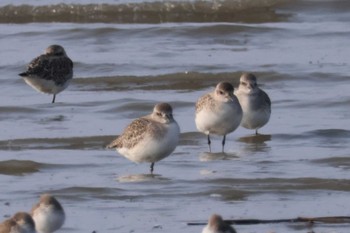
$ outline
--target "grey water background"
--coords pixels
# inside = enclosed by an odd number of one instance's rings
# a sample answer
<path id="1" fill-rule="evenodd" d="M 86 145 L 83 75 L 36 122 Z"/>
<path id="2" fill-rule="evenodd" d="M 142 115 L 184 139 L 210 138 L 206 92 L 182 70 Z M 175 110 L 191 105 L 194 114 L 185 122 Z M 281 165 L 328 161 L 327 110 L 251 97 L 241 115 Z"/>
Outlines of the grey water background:
<path id="1" fill-rule="evenodd" d="M 262 219 L 350 215 L 350 155 L 349 143 L 350 93 L 349 74 L 350 2 L 345 0 L 183 1 L 101 1 L 87 0 L 73 1 L 15 1 L 1 0 L 0 5 L 0 79 L 2 83 L 0 105 L 0 212 L 2 220 L 18 211 L 29 211 L 41 193 L 50 192 L 60 200 L 66 211 L 67 220 L 60 232 L 200 232 L 203 226 L 187 226 L 186 222 L 206 222 L 211 213 L 218 213 L 227 219 L 257 218 Z M 251 131 L 241 128 L 227 136 L 226 153 L 208 153 L 205 136 L 197 132 L 194 123 L 194 104 L 199 97 L 212 89 L 219 81 L 226 80 L 237 86 L 240 74 L 245 71 L 255 72 L 262 88 L 269 94 L 272 101 L 272 115 L 269 123 L 259 131 L 263 134 L 257 137 Z M 174 108 L 174 116 L 182 130 L 180 144 L 172 155 L 155 165 L 155 176 L 149 176 L 149 164 L 134 164 L 113 151 L 105 149 L 105 145 L 123 130 L 133 119 L 149 113 L 156 102 L 170 102 Z M 31 59 L 40 54 L 49 44 L 63 45 L 74 64 L 74 79 L 68 89 L 58 95 L 55 104 L 50 104 L 51 96 L 35 92 L 17 76 Z M 316 224 L 311 227 L 304 224 L 261 224 L 255 225 L 235 226 L 239 233 L 295 233 L 349 233 L 349 224 Z M 221 137 L 213 137 L 213 151 L 219 152 Z"/>

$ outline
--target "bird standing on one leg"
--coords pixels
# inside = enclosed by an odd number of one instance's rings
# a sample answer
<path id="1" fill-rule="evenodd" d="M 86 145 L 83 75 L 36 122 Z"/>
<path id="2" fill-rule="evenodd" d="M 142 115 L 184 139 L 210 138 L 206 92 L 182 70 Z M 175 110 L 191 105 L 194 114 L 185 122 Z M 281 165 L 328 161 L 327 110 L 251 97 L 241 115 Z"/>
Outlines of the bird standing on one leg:
<path id="1" fill-rule="evenodd" d="M 207 134 L 208 143 L 210 152 L 211 152 L 211 145 L 210 134 L 221 135 L 223 136 L 222 145 L 222 152 L 224 152 L 224 147 L 226 139 L 226 135 L 236 130 L 240 123 L 242 118 L 242 110 L 240 105 L 237 99 L 233 94 L 233 87 L 230 83 L 224 82 L 220 82 L 216 87 L 214 91 L 204 95 L 205 96 L 200 97 L 196 104 L 196 108 L 195 121 L 197 129 L 201 132 Z"/>
<path id="2" fill-rule="evenodd" d="M 119 153 L 130 160 L 137 163 L 147 162 L 151 163 L 150 172 L 153 173 L 155 161 L 156 162 L 170 155 L 175 149 L 179 140 L 180 130 L 176 121 L 173 119 L 172 108 L 168 103 L 161 103 L 154 106 L 153 113 L 135 120 L 125 129 L 123 133 L 108 145 L 107 148 L 116 148 Z"/>
<path id="3" fill-rule="evenodd" d="M 19 74 L 23 78 L 26 83 L 36 90 L 40 92 L 49 94 L 53 94 L 52 104 L 54 103 L 57 94 L 66 89 L 70 82 L 73 77 L 73 63 L 66 53 L 63 47 L 59 45 L 52 45 L 45 49 L 45 53 L 33 59 L 29 64 L 26 71 Z"/>
<path id="4" fill-rule="evenodd" d="M 257 82 L 255 75 L 248 73 L 244 73 L 240 78 L 240 83 L 238 89 L 236 89 L 234 93 L 237 97 L 239 101 L 243 111 L 243 116 L 241 124 L 244 128 L 251 129 L 255 129 L 256 136 L 258 133 L 258 129 L 262 127 L 269 121 L 271 113 L 271 102 L 269 97 L 263 90 L 258 87 Z"/>

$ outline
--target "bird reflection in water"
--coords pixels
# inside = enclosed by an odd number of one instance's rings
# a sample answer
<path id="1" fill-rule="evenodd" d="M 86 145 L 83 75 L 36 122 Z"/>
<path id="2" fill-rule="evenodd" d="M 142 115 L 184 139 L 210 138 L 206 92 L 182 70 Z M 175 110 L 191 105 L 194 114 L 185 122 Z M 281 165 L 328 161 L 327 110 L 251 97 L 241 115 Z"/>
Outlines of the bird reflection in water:
<path id="1" fill-rule="evenodd" d="M 253 135 L 241 137 L 237 140 L 240 142 L 241 142 L 245 143 L 244 147 L 244 151 L 255 152 L 267 152 L 271 149 L 270 147 L 266 142 L 273 140 L 271 135 L 267 135 L 259 134 L 257 135 Z"/>

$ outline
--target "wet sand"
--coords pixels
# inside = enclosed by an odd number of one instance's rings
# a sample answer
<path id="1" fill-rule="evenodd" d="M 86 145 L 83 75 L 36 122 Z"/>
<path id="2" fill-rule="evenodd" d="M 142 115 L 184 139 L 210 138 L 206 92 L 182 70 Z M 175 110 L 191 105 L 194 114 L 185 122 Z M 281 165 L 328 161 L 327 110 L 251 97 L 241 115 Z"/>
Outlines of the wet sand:
<path id="1" fill-rule="evenodd" d="M 349 17 L 347 13 L 350 8 L 345 1 L 328 2 L 290 1 L 285 4 L 271 5 L 268 10 L 279 16 L 278 20 L 259 14 L 252 22 L 242 18 L 227 21 L 178 22 L 174 20 L 168 23 L 110 22 L 31 22 L 16 24 L 1 22 L 0 42 L 3 46 L 0 63 L 3 87 L 0 103 L 0 199 L 2 216 L 9 216 L 20 210 L 29 211 L 41 193 L 50 192 L 58 198 L 66 210 L 67 220 L 61 232 L 201 232 L 202 226 L 186 226 L 187 221 L 206 221 L 212 213 L 218 213 L 228 219 L 258 218 L 265 219 L 348 215 L 350 154 L 349 145 L 350 132 L 349 121 L 350 85 L 348 81 L 349 49 L 347 45 Z M 194 104 L 199 97 L 213 88 L 220 81 L 229 81 L 236 87 L 242 71 L 254 71 L 262 88 L 268 93 L 272 101 L 272 115 L 269 123 L 259 131 L 263 135 L 255 136 L 253 131 L 240 128 L 228 136 L 224 154 L 220 153 L 222 137 L 213 137 L 212 145 L 213 153 L 208 153 L 206 137 L 196 130 L 194 122 Z M 182 131 L 180 143 L 173 154 L 155 165 L 155 175 L 149 175 L 149 164 L 134 164 L 112 150 L 106 150 L 105 146 L 135 118 L 148 114 L 156 102 L 168 102 L 173 105 L 175 117 Z M 34 91 L 17 76 L 31 59 L 52 43 L 62 44 L 74 62 L 74 79 L 68 89 L 58 95 L 54 105 L 50 103 L 51 97 Z M 315 224 L 312 228 L 305 224 L 261 224 L 235 226 L 238 232 L 283 232 L 348 233 L 349 224 Z"/>

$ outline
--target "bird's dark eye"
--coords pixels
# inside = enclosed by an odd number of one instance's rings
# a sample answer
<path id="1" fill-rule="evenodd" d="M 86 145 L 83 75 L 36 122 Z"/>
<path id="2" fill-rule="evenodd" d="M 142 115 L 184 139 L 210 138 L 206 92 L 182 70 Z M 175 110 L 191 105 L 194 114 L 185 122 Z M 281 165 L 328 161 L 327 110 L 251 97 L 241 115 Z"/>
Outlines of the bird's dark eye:
<path id="1" fill-rule="evenodd" d="M 219 94 L 222 95 L 225 93 L 223 91 L 219 91 Z"/>
<path id="2" fill-rule="evenodd" d="M 157 116 L 161 116 L 162 114 L 159 112 L 156 113 Z"/>
<path id="3" fill-rule="evenodd" d="M 240 83 L 245 86 L 247 85 L 247 83 L 243 82 Z"/>

